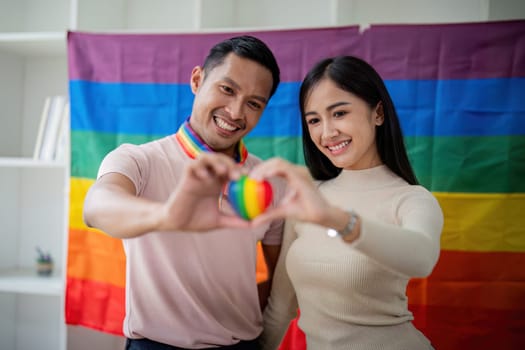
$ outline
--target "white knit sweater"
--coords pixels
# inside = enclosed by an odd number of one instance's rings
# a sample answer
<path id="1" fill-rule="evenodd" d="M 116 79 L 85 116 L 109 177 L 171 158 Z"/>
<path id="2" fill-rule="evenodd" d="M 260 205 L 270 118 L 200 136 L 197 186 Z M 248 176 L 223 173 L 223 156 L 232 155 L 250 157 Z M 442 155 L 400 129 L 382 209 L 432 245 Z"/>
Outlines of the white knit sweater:
<path id="1" fill-rule="evenodd" d="M 299 326 L 306 334 L 308 350 L 383 350 L 409 350 L 432 349 L 430 343 L 412 324 L 413 316 L 407 308 L 406 286 L 410 278 L 428 276 L 438 260 L 443 219 L 441 208 L 432 194 L 422 187 L 409 185 L 383 165 L 375 168 L 358 171 L 343 171 L 337 178 L 320 184 L 320 190 L 330 202 L 342 208 L 354 209 L 362 219 L 360 238 L 351 244 L 342 241 L 339 237 L 331 238 L 326 235 L 326 228 L 306 223 L 287 222 L 281 254 L 274 277 L 272 293 L 264 315 L 264 325 L 263 342 L 265 350 L 272 350 L 277 348 L 291 319 L 296 315 L 297 304 L 301 311 Z"/>

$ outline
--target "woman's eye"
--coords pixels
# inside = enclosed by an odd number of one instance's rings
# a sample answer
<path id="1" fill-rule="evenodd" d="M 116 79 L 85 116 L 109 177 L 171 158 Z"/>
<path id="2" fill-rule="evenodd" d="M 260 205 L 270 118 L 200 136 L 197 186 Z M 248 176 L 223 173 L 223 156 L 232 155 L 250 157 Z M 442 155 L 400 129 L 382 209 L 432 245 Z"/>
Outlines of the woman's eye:
<path id="1" fill-rule="evenodd" d="M 317 118 L 311 118 L 307 120 L 307 124 L 313 125 L 319 122 L 319 119 Z"/>
<path id="2" fill-rule="evenodd" d="M 342 117 L 348 113 L 345 111 L 337 111 L 333 113 L 333 116 L 336 117 Z"/>

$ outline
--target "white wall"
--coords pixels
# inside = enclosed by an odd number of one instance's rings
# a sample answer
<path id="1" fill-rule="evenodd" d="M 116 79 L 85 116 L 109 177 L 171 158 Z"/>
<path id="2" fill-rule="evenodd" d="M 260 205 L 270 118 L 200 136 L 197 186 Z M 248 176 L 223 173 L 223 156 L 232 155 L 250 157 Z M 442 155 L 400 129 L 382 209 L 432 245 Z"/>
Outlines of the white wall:
<path id="1" fill-rule="evenodd" d="M 341 25 L 356 25 L 406 23 L 429 23 L 470 22 L 507 19 L 525 19 L 525 1 L 521 0 L 429 0 L 284 0 L 271 0 L 267 1 L 253 0 L 235 0 L 236 5 L 234 9 L 237 13 L 231 26 L 252 28 L 265 27 L 307 27 Z"/>
<path id="2" fill-rule="evenodd" d="M 77 4 L 79 15 L 72 29 L 87 30 L 170 31 L 220 30 L 225 31 L 237 29 L 268 29 L 335 26 L 340 25 L 356 25 L 403 23 L 426 23 L 471 22 L 506 19 L 525 19 L 525 0 L 441 0 L 437 1 L 423 0 L 245 0 L 71 0 Z"/>

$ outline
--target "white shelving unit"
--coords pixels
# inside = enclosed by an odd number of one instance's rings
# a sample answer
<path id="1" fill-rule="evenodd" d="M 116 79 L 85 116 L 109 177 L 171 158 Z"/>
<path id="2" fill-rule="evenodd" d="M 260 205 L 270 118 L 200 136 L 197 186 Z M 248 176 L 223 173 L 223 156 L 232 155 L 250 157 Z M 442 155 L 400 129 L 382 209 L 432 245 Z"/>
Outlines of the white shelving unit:
<path id="1" fill-rule="evenodd" d="M 64 301 L 67 242 L 69 188 L 69 159 L 61 163 L 36 161 L 32 157 L 40 117 L 45 97 L 55 95 L 68 95 L 66 40 L 66 30 L 134 32 L 169 32 L 226 31 L 264 29 L 295 28 L 382 23 L 433 23 L 478 21 L 525 18 L 525 2 L 518 0 L 480 0 L 459 3 L 455 0 L 432 1 L 428 0 L 371 1 L 366 0 L 75 0 L 0 0 L 0 119 L 0 266 L 0 348 L 11 350 L 42 349 L 56 350 L 123 349 L 123 339 L 80 327 L 67 327 L 64 322 Z M 38 277 L 35 270 L 36 246 L 50 252 L 55 259 L 55 273 L 49 277 Z"/>
<path id="2" fill-rule="evenodd" d="M 56 274 L 49 277 L 35 277 L 35 273 L 34 269 L 15 269 L 11 270 L 3 270 L 0 280 L 0 292 L 27 294 L 32 294 L 52 296 L 61 296 L 63 287 L 61 275 Z"/>
<path id="3" fill-rule="evenodd" d="M 0 0 L 0 110 L 0 195 L 0 238 L 0 342 L 2 348 L 16 350 L 40 348 L 66 350 L 66 329 L 63 310 L 65 281 L 64 269 L 66 250 L 69 170 L 66 162 L 44 162 L 32 159 L 39 121 L 45 97 L 52 95 L 67 95 L 66 32 L 69 21 L 69 0 Z M 38 276 L 36 270 L 36 246 L 50 253 L 54 260 L 54 273 L 47 277 Z"/>
<path id="4" fill-rule="evenodd" d="M 16 157 L 0 158 L 0 190 L 2 197 L 0 204 L 0 222 L 2 222 L 2 245 L 0 245 L 0 325 L 13 324 L 14 328 L 0 326 L 0 341 L 6 349 L 27 349 L 36 348 L 44 344 L 46 349 L 65 349 L 66 339 L 66 328 L 63 315 L 64 287 L 64 268 L 66 240 L 66 229 L 65 222 L 67 207 L 67 168 L 63 163 L 43 162 L 35 161 L 28 157 L 17 158 Z M 54 259 L 55 268 L 51 276 L 38 276 L 36 272 L 36 246 L 50 252 Z"/>

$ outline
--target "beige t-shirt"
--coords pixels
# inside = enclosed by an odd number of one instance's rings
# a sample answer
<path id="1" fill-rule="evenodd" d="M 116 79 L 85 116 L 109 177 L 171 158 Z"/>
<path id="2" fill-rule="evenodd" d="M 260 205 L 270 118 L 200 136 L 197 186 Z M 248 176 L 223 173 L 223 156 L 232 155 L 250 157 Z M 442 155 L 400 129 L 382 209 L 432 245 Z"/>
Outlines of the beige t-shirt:
<path id="1" fill-rule="evenodd" d="M 204 233 L 174 232 L 152 232 L 136 238 L 123 240 L 126 256 L 126 313 L 123 329 L 128 338 L 145 338 L 184 348 L 200 348 L 218 345 L 230 345 L 242 340 L 254 340 L 262 331 L 262 320 L 256 283 L 256 243 L 261 240 L 266 245 L 281 245 L 283 223 L 279 221 L 253 230 L 229 229 L 214 230 Z M 158 140 L 141 145 L 122 145 L 105 157 L 99 170 L 99 177 L 111 172 L 118 172 L 129 178 L 135 185 L 137 196 L 159 201 L 167 200 L 181 175 L 185 165 L 193 160 L 184 153 L 173 135 Z M 250 154 L 243 166 L 250 168 L 261 161 Z M 278 200 L 285 189 L 274 183 L 274 201 Z M 227 201 L 223 201 L 223 209 L 233 212 Z"/>
<path id="2" fill-rule="evenodd" d="M 270 299 L 264 314 L 265 324 L 263 339 L 265 350 L 276 349 L 286 329 L 291 318 L 295 317 L 298 304 L 301 314 L 298 325 L 305 332 L 308 350 L 418 350 L 431 348 L 429 341 L 411 323 L 413 317 L 407 306 L 406 288 L 410 277 L 422 277 L 430 274 L 439 256 L 443 216 L 439 204 L 429 191 L 420 186 L 411 186 L 384 166 L 358 171 L 343 171 L 337 178 L 320 184 L 320 190 L 329 201 L 338 207 L 355 210 L 362 218 L 361 234 L 358 240 L 349 245 L 338 237 L 328 237 L 326 228 L 311 224 L 287 222 L 280 257 L 275 271 Z"/>

